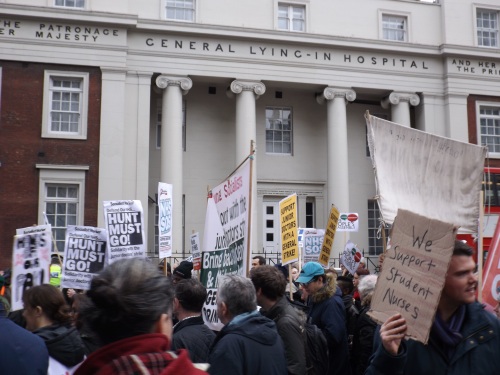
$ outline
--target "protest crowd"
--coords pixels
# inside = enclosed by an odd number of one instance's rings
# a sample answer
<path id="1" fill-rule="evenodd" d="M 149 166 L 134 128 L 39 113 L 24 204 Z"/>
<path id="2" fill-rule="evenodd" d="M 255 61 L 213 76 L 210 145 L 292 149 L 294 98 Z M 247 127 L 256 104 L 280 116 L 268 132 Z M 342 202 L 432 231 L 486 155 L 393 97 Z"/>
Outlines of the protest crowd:
<path id="1" fill-rule="evenodd" d="M 460 241 L 456 241 L 428 344 L 404 339 L 408 326 L 401 314 L 394 314 L 379 326 L 368 314 L 377 279 L 361 261 L 353 276 L 344 267 L 340 275 L 316 262 L 308 262 L 300 269 L 296 263 L 288 267 L 266 264 L 266 258 L 255 257 L 248 277 L 237 275 L 225 275 L 217 287 L 217 314 L 224 327 L 216 333 L 205 324 L 202 311 L 208 297 L 206 289 L 192 273 L 192 262 L 182 261 L 168 276 L 165 261 L 160 268 L 147 259 L 137 258 L 116 261 L 94 276 L 87 291 L 60 288 L 58 280 L 29 288 L 23 294 L 24 309 L 10 312 L 10 274 L 0 275 L 0 320 L 0 373 L 5 374 L 204 374 L 403 374 L 497 374 L 500 368 L 500 302 L 494 311 L 486 311 L 476 300 L 475 292 L 477 277 L 471 249 Z"/>

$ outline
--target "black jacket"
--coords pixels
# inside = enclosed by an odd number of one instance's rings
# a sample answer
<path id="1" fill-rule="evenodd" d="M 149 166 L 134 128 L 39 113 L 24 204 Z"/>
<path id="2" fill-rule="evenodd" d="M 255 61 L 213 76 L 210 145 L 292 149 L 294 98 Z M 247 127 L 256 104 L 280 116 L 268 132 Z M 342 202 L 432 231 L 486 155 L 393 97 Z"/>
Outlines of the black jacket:
<path id="1" fill-rule="evenodd" d="M 33 333 L 37 335 L 43 339 L 48 350 L 49 356 L 65 366 L 70 367 L 74 366 L 83 361 L 85 354 L 85 349 L 79 334 L 76 328 L 57 324 L 53 324 L 34 331 Z"/>
<path id="2" fill-rule="evenodd" d="M 183 348 L 188 350 L 191 361 L 195 363 L 207 363 L 208 361 L 209 352 L 215 338 L 215 333 L 206 326 L 201 316 L 191 317 L 180 321 L 173 327 L 173 332 L 171 349 L 175 351 Z"/>
<path id="3" fill-rule="evenodd" d="M 373 352 L 373 343 L 374 335 L 377 325 L 367 314 L 369 310 L 370 306 L 363 306 L 357 321 L 356 327 L 354 332 L 353 345 L 353 355 L 351 359 L 353 372 L 353 375 L 363 375 L 369 363 L 369 360 Z"/>
<path id="4" fill-rule="evenodd" d="M 302 375 L 306 373 L 306 363 L 304 343 L 305 339 L 304 325 L 296 309 L 290 305 L 285 296 L 267 311 L 260 310 L 262 314 L 275 322 L 277 327 L 278 332 L 284 343 L 287 365 L 288 373 Z"/>
<path id="5" fill-rule="evenodd" d="M 329 351 L 329 373 L 336 375 L 351 375 L 351 368 L 349 359 L 348 340 L 345 319 L 345 307 L 342 298 L 342 293 L 338 287 L 325 284 L 321 289 L 309 297 L 309 303 L 312 303 L 308 319 L 319 328 L 321 329 L 327 338 Z"/>
<path id="6" fill-rule="evenodd" d="M 283 344 L 277 332 L 274 322 L 255 311 L 244 317 L 237 316 L 218 333 L 211 350 L 209 359 L 210 367 L 208 371 L 213 375 L 244 375 L 283 375 L 287 374 L 285 355 Z"/>

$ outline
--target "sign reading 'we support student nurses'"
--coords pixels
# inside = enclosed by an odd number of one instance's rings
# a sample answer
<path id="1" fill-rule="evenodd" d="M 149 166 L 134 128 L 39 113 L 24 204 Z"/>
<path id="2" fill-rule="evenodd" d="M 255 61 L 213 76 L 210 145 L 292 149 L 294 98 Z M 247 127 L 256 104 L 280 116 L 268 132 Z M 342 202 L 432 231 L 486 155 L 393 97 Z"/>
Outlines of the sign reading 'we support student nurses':
<path id="1" fill-rule="evenodd" d="M 117 260 L 138 257 L 146 257 L 146 244 L 144 230 L 143 211 L 141 201 L 137 200 L 124 200 L 122 201 L 104 201 L 104 213 L 107 232 L 108 254 L 108 263 L 112 263 Z"/>
<path id="2" fill-rule="evenodd" d="M 428 342 L 429 334 L 445 280 L 446 274 L 454 246 L 455 236 L 454 225 L 427 218 L 402 209 L 399 209 L 392 229 L 391 244 L 387 250 L 382 271 L 378 278 L 371 304 L 371 310 L 368 314 L 375 320 L 382 323 L 390 316 L 398 312 L 407 320 L 407 335 L 425 344 Z"/>

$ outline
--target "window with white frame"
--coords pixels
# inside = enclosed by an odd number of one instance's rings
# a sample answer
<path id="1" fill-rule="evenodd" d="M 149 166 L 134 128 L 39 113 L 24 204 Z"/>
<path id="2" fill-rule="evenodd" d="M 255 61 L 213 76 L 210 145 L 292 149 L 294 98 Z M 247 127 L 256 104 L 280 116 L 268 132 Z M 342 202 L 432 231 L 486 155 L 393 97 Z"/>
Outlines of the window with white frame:
<path id="1" fill-rule="evenodd" d="M 43 222 L 48 221 L 52 227 L 53 237 L 55 242 L 54 247 L 60 252 L 64 251 L 66 229 L 68 225 L 83 225 L 83 212 L 85 192 L 85 176 L 88 166 L 41 165 L 35 166 L 40 170 L 39 185 L 39 222 Z"/>
<path id="2" fill-rule="evenodd" d="M 194 22 L 195 18 L 195 0 L 163 0 L 165 5 L 166 12 L 165 15 L 166 19 L 171 20 L 187 21 Z"/>
<path id="3" fill-rule="evenodd" d="M 278 3 L 278 29 L 281 30 L 305 32 L 305 5 L 295 5 L 282 3 Z"/>
<path id="4" fill-rule="evenodd" d="M 49 138 L 59 138 L 86 139 L 87 135 L 88 86 L 89 77 L 88 73 L 59 72 L 53 71 L 45 71 L 44 84 L 43 112 L 42 129 L 42 137 Z"/>
<path id="5" fill-rule="evenodd" d="M 80 9 L 84 9 L 85 7 L 85 0 L 54 0 L 54 4 L 56 7 L 73 8 Z"/>
<path id="6" fill-rule="evenodd" d="M 292 112 L 292 108 L 288 107 L 266 107 L 266 153 L 277 154 L 292 155 L 292 129 L 293 125 Z"/>
<path id="7" fill-rule="evenodd" d="M 500 155 L 500 103 L 477 103 L 478 123 L 478 138 L 480 138 L 480 144 L 487 147 L 490 153 Z"/>
<path id="8" fill-rule="evenodd" d="M 407 23 L 408 25 L 408 17 L 402 15 L 386 14 L 382 14 L 382 38 L 385 40 L 395 41 L 399 41 L 404 42 L 408 40 L 407 34 L 408 30 Z"/>
<path id="9" fill-rule="evenodd" d="M 160 99 L 157 103 L 157 116 L 156 139 L 156 148 L 159 149 L 161 148 L 161 142 L 162 120 L 162 100 Z M 183 99 L 182 106 L 182 135 L 183 151 L 186 151 L 186 103 Z"/>
<path id="10" fill-rule="evenodd" d="M 476 9 L 476 24 L 478 45 L 486 47 L 499 47 L 499 10 L 481 9 Z"/>
<path id="11" fill-rule="evenodd" d="M 381 232 L 379 235 L 380 218 L 381 218 L 379 207 L 377 201 L 374 199 L 370 199 L 368 202 L 368 233 L 369 255 L 378 255 L 384 251 L 384 246 Z M 385 237 L 387 241 L 389 233 L 390 226 L 386 224 L 385 229 Z"/>

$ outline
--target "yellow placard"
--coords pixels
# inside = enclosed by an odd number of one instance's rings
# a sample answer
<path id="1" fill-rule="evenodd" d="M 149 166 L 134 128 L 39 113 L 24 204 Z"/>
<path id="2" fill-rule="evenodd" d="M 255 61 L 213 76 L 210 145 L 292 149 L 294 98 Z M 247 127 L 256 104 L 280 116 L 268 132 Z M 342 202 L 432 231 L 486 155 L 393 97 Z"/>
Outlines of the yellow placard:
<path id="1" fill-rule="evenodd" d="M 297 221 L 297 197 L 295 193 L 280 201 L 279 205 L 280 209 L 281 244 L 281 258 L 282 266 L 299 260 L 299 253 L 297 233 L 298 224 Z"/>
<path id="2" fill-rule="evenodd" d="M 319 263 L 326 267 L 328 266 L 330 257 L 331 249 L 333 244 L 334 238 L 337 228 L 339 218 L 340 214 L 338 209 L 333 205 L 332 205 L 327 224 L 319 258 Z"/>

